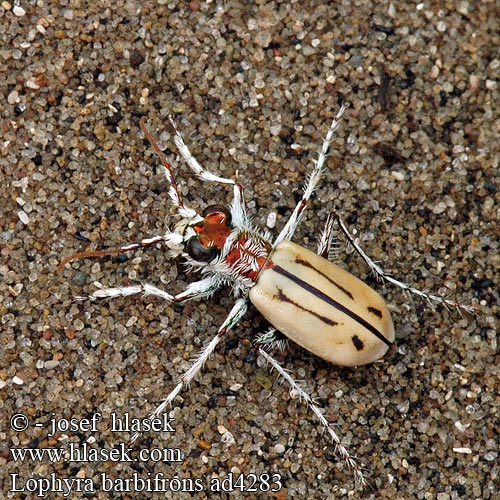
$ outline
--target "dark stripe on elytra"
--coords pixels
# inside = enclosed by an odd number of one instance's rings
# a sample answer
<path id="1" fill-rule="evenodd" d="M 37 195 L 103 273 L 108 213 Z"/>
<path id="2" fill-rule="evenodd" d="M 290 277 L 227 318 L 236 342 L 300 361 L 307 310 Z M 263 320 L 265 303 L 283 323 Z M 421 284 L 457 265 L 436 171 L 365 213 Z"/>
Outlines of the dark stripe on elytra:
<path id="1" fill-rule="evenodd" d="M 364 349 L 364 344 L 361 340 L 357 335 L 353 335 L 352 340 L 353 344 L 358 351 L 360 351 Z"/>
<path id="2" fill-rule="evenodd" d="M 319 274 L 326 279 L 345 294 L 352 300 L 354 300 L 354 298 L 351 292 L 337 283 L 328 276 L 315 267 L 309 262 L 305 260 L 297 258 L 296 257 L 295 262 L 295 263 L 311 269 L 318 273 Z"/>
<path id="3" fill-rule="evenodd" d="M 282 290 L 278 288 L 278 298 L 282 301 L 291 304 L 296 307 L 310 314 L 315 316 L 322 321 L 330 326 L 335 326 L 339 323 L 328 318 L 318 314 L 311 310 L 306 308 L 303 306 L 290 299 Z"/>
<path id="4" fill-rule="evenodd" d="M 364 319 L 318 289 L 311 285 L 279 266 L 275 265 L 271 269 L 277 273 L 289 279 L 307 291 L 350 317 L 361 325 L 390 347 L 391 346 L 391 342 L 371 324 Z"/>
<path id="5" fill-rule="evenodd" d="M 368 311 L 376 316 L 380 318 L 382 318 L 383 315 L 381 310 L 376 308 L 372 306 L 371 306 L 367 308 Z"/>

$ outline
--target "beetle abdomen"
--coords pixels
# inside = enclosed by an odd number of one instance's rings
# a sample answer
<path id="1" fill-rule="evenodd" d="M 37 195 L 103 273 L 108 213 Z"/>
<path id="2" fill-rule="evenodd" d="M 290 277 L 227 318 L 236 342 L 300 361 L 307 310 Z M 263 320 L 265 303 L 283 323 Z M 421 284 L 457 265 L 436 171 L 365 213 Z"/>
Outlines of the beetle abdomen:
<path id="1" fill-rule="evenodd" d="M 354 366 L 372 362 L 382 357 L 387 351 L 394 339 L 394 329 L 391 317 L 385 302 L 380 295 L 363 282 L 348 272 L 320 256 L 290 241 L 281 241 L 271 253 L 269 265 L 260 272 L 255 285 L 250 291 L 249 299 L 268 321 L 289 338 L 323 359 L 342 366 Z"/>

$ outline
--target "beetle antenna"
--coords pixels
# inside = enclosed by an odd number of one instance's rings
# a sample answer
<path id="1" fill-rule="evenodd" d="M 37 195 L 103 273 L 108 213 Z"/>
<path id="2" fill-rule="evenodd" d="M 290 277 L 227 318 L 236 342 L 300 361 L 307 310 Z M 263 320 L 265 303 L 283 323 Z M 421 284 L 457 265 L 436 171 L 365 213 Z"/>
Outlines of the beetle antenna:
<path id="1" fill-rule="evenodd" d="M 352 470 L 356 481 L 363 487 L 367 487 L 368 481 L 366 475 L 366 468 L 358 463 L 355 457 L 349 453 L 320 408 L 315 403 L 313 399 L 291 375 L 288 371 L 281 366 L 278 361 L 273 358 L 270 354 L 260 347 L 259 352 L 264 359 L 270 364 L 289 385 L 292 390 L 297 393 L 300 399 L 304 400 L 319 420 L 324 429 L 326 429 L 335 445 L 335 453 L 339 455 L 350 469 Z"/>
<path id="2" fill-rule="evenodd" d="M 114 249 L 107 249 L 81 252 L 74 254 L 62 260 L 58 267 L 57 272 L 60 273 L 66 264 L 70 262 L 84 258 L 95 257 L 101 257 L 117 255 L 121 254 L 141 248 L 145 248 L 158 242 L 164 241 L 172 244 L 177 242 L 179 236 L 175 233 L 171 233 L 163 236 L 157 236 L 145 239 L 137 243 L 126 245 L 122 247 Z"/>

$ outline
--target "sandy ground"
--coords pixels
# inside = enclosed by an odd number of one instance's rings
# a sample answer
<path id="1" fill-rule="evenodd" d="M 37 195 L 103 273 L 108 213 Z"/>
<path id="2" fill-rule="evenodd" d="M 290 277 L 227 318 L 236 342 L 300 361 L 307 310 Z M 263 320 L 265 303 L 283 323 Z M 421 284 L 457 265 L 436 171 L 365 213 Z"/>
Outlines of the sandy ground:
<path id="1" fill-rule="evenodd" d="M 73 480 L 70 498 L 244 498 L 483 499 L 499 498 L 500 359 L 497 344 L 499 247 L 498 102 L 498 6 L 493 2 L 341 2 L 61 1 L 11 2 L 1 2 L 1 211 L 0 482 L 3 498 L 33 498 L 45 488 L 65 487 L 61 479 Z M 299 379 L 303 379 L 353 453 L 369 468 L 372 488 L 359 490 L 312 415 L 262 363 L 250 342 L 267 325 L 253 309 L 205 366 L 202 376 L 176 399 L 171 432 L 144 434 L 133 448 L 129 463 L 103 453 L 127 441 L 129 433 L 111 430 L 113 416 L 146 417 L 165 395 L 224 318 L 234 300 L 225 289 L 208 301 L 175 307 L 158 299 L 131 298 L 79 304 L 72 297 L 95 291 L 95 280 L 109 286 L 146 281 L 175 293 L 194 279 L 159 246 L 121 259 L 84 259 L 57 273 L 59 261 L 75 252 L 115 246 L 166 232 L 175 222 L 159 160 L 138 129 L 141 115 L 172 159 L 176 151 L 166 116 L 172 113 L 198 161 L 220 175 L 239 178 L 256 224 L 265 227 L 269 212 L 277 213 L 276 233 L 286 223 L 330 121 L 344 99 L 351 105 L 335 138 L 323 180 L 294 239 L 312 250 L 329 211 L 339 213 L 371 256 L 408 283 L 482 308 L 478 317 L 428 307 L 378 283 L 356 256 L 342 252 L 339 263 L 378 289 L 389 302 L 397 332 L 397 345 L 379 364 L 341 370 L 292 345 L 277 358 Z M 232 194 L 227 187 L 197 181 L 182 162 L 175 162 L 178 183 L 187 203 L 199 210 L 212 203 L 228 204 Z M 64 448 L 66 457 L 15 456 L 10 448 Z M 69 457 L 70 447 L 82 451 L 85 443 L 100 454 Z M 151 457 L 138 458 L 141 450 L 165 450 Z M 45 498 L 62 498 L 62 491 L 46 493 Z M 266 476 L 277 490 L 266 493 Z M 217 483 L 231 492 L 216 492 Z"/>

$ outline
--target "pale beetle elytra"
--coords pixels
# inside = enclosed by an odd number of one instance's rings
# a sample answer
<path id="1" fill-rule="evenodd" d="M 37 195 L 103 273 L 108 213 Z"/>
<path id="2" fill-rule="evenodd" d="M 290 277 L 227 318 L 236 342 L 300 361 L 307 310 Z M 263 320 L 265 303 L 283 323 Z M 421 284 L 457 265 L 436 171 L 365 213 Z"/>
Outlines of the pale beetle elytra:
<path id="1" fill-rule="evenodd" d="M 225 334 L 235 326 L 246 312 L 250 301 L 272 325 L 272 329 L 257 336 L 255 343 L 259 353 L 289 385 L 291 390 L 307 403 L 333 441 L 336 454 L 353 471 L 355 480 L 364 486 L 367 482 L 366 469 L 347 449 L 320 408 L 304 388 L 269 352 L 273 347 L 285 345 L 278 338 L 276 330 L 311 352 L 337 365 L 356 366 L 379 360 L 387 351 L 395 339 L 393 322 L 386 304 L 380 295 L 363 282 L 327 259 L 333 245 L 333 236 L 337 223 L 348 242 L 378 277 L 426 300 L 473 313 L 475 307 L 421 291 L 394 278 L 368 257 L 340 219 L 332 213 L 327 220 L 315 253 L 290 241 L 304 213 L 307 203 L 320 180 L 334 132 L 347 108 L 345 103 L 332 121 L 312 170 L 305 183 L 303 194 L 285 225 L 276 238 L 255 228 L 248 216 L 241 185 L 232 179 L 220 177 L 204 169 L 192 155 L 171 117 L 170 122 L 174 130 L 174 141 L 182 158 L 201 180 L 231 185 L 234 193 L 230 209 L 217 205 L 209 206 L 199 215 L 182 200 L 172 169 L 166 157 L 141 120 L 141 130 L 162 160 L 164 172 L 170 185 L 169 195 L 181 219 L 173 231 L 118 248 L 77 253 L 63 260 L 58 269 L 76 259 L 120 254 L 164 242 L 171 257 L 183 256 L 190 270 L 201 272 L 202 279 L 188 285 L 186 289 L 175 296 L 155 286 L 145 283 L 113 288 L 100 288 L 88 296 L 77 298 L 94 300 L 139 294 L 156 296 L 174 303 L 207 297 L 223 286 L 230 286 L 236 299 L 233 307 L 213 338 L 201 351 L 175 387 L 149 418 L 160 416 L 185 386 L 194 379 Z M 138 439 L 136 433 L 130 441 Z"/>

